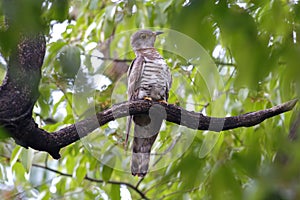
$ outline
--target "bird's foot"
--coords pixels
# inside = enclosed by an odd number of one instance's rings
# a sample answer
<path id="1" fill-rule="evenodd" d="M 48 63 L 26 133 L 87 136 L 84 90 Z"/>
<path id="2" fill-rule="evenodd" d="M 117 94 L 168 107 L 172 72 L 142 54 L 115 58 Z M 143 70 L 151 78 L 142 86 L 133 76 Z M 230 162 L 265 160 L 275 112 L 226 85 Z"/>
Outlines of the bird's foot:
<path id="1" fill-rule="evenodd" d="M 165 104 L 167 104 L 169 103 L 165 100 L 159 100 L 158 102 Z"/>
<path id="2" fill-rule="evenodd" d="M 144 100 L 152 101 L 152 98 L 150 97 L 146 97 L 148 96 L 144 97 Z"/>
<path id="3" fill-rule="evenodd" d="M 138 175 L 137 176 L 142 178 L 146 176 L 145 175 L 148 173 L 146 172 L 142 173 L 138 173 L 132 172 L 133 177 L 134 176 Z"/>

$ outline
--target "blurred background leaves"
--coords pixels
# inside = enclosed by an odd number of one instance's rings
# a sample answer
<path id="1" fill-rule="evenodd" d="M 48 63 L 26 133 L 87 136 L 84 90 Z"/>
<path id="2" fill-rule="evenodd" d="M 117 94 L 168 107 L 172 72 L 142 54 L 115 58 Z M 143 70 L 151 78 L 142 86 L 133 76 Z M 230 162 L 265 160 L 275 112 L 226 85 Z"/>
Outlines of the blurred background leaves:
<path id="1" fill-rule="evenodd" d="M 299 65 L 300 51 L 300 3 L 295 0 L 221 0 L 217 1 L 205 0 L 178 1 L 172 0 L 147 1 L 137 0 L 104 1 L 96 0 L 81 1 L 77 0 L 2 0 L 0 4 L 0 79 L 3 80 L 7 67 L 11 45 L 15 44 L 18 33 L 25 29 L 44 32 L 47 37 L 47 51 L 42 72 L 43 76 L 40 85 L 40 97 L 34 109 L 35 120 L 41 127 L 49 131 L 54 131 L 88 115 L 90 107 L 85 107 L 87 100 L 81 98 L 82 106 L 77 110 L 72 110 L 73 88 L 79 66 L 83 69 L 85 77 L 93 87 L 94 75 L 102 73 L 101 80 L 107 80 L 97 87 L 94 101 L 97 112 L 109 107 L 114 103 L 126 100 L 125 73 L 130 62 L 134 57 L 129 46 L 129 36 L 118 38 L 118 34 L 137 28 L 154 27 L 158 30 L 165 28 L 173 29 L 185 34 L 199 43 L 213 59 L 224 84 L 216 93 L 216 98 L 208 97 L 205 82 L 198 76 L 202 69 L 177 55 L 162 52 L 170 67 L 174 78 L 174 87 L 181 87 L 180 91 L 171 92 L 170 103 L 175 103 L 207 114 L 211 113 L 212 108 L 217 108 L 227 116 L 268 108 L 294 98 L 298 98 L 300 93 L 300 69 Z M 44 153 L 26 150 L 14 144 L 12 140 L 6 138 L 5 132 L 1 129 L 0 158 L 0 182 L 1 194 L 4 199 L 25 198 L 49 199 L 53 198 L 76 199 L 137 199 L 142 197 L 135 189 L 120 183 L 125 182 L 134 186 L 150 199 L 300 199 L 299 177 L 300 147 L 299 141 L 288 141 L 289 132 L 299 133 L 299 105 L 294 111 L 272 118 L 254 127 L 231 130 L 222 133 L 214 146 L 204 157 L 201 148 L 208 132 L 197 131 L 194 140 L 184 155 L 163 169 L 150 173 L 141 181 L 127 173 L 115 169 L 100 162 L 90 154 L 80 141 L 62 149 L 62 158 L 57 162 Z M 124 140 L 125 118 L 114 124 L 107 125 L 98 130 L 94 141 L 104 145 L 105 149 L 98 148 L 102 159 L 115 164 L 111 153 L 106 151 L 116 145 L 122 146 Z M 158 148 L 172 143 L 170 136 L 177 134 L 175 125 L 167 123 L 157 143 Z M 179 77 L 189 78 L 190 82 L 182 84 Z M 102 183 L 87 180 L 86 176 L 103 181 Z M 111 94 L 115 85 L 119 85 L 113 99 Z M 121 184 L 108 184 L 112 180 Z M 86 85 L 77 90 L 85 91 Z"/>

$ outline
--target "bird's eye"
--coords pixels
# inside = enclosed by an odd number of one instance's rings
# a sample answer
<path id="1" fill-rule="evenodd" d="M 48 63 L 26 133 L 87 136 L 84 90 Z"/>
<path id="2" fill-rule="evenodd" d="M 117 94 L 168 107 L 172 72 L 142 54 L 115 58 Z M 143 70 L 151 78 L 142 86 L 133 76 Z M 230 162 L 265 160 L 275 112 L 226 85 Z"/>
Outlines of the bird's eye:
<path id="1" fill-rule="evenodd" d="M 146 39 L 147 35 L 145 34 L 141 34 L 140 37 L 142 39 Z"/>

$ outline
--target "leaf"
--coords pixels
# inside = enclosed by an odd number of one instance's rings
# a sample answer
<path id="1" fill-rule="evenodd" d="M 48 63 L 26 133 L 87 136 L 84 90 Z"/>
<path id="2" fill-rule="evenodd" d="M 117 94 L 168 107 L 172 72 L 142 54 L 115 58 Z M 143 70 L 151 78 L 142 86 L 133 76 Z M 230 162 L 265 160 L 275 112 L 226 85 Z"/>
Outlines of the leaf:
<path id="1" fill-rule="evenodd" d="M 183 7 L 181 12 L 176 16 L 174 18 L 171 22 L 173 29 L 177 30 L 185 34 L 194 39 L 207 50 L 212 52 L 217 42 L 214 32 L 216 28 L 213 21 L 211 19 L 211 14 L 213 13 L 214 3 L 213 1 L 193 1 L 192 5 Z M 169 8 L 170 12 L 175 10 L 170 9 Z M 192 20 L 194 19 L 199 19 L 196 21 Z M 177 1 L 173 2 L 173 4 Z"/>
<path id="2" fill-rule="evenodd" d="M 171 7 L 171 6 L 173 2 L 173 0 L 166 0 L 168 1 L 163 2 L 159 5 L 164 13 L 165 12 L 166 12 L 169 7 Z"/>
<path id="3" fill-rule="evenodd" d="M 12 170 L 16 178 L 17 182 L 18 182 L 22 183 L 27 181 L 25 177 L 26 172 L 24 166 L 20 163 L 19 162 L 15 163 L 12 167 Z"/>
<path id="4" fill-rule="evenodd" d="M 104 28 L 103 26 L 104 34 L 104 35 L 106 39 L 110 37 L 112 35 L 115 25 L 112 21 L 108 20 L 105 20 L 104 23 Z"/>
<path id="5" fill-rule="evenodd" d="M 0 127 L 0 140 L 6 139 L 6 138 L 10 137 L 10 135 L 4 128 Z"/>
<path id="6" fill-rule="evenodd" d="M 79 48 L 75 46 L 68 45 L 64 47 L 63 46 L 62 50 L 59 55 L 59 61 L 62 71 L 63 75 L 68 78 L 74 78 L 74 77 L 77 73 L 80 67 L 81 63 L 80 53 L 80 49 Z"/>
<path id="7" fill-rule="evenodd" d="M 4 66 L 0 61 L 0 83 L 1 85 L 4 78 L 5 78 L 6 72 L 6 66 Z"/>
<path id="8" fill-rule="evenodd" d="M 91 0 L 90 2 L 89 9 L 93 10 L 94 9 L 98 9 L 97 5 L 98 7 L 98 0 Z"/>
<path id="9" fill-rule="evenodd" d="M 63 102 L 65 101 L 66 97 L 63 95 L 60 99 L 53 107 L 53 112 L 52 110 L 53 115 L 55 115 L 57 111 L 58 106 Z"/>
<path id="10" fill-rule="evenodd" d="M 87 169 L 86 168 L 85 163 L 82 163 L 77 167 L 76 172 L 76 178 L 79 183 L 81 183 L 85 177 L 87 173 Z"/>
<path id="11" fill-rule="evenodd" d="M 209 188 L 210 192 L 211 195 L 212 193 L 212 198 L 210 199 L 242 199 L 242 191 L 241 184 L 239 184 L 238 179 L 237 181 L 234 175 L 235 175 L 233 171 L 232 166 L 227 163 L 226 163 L 219 166 L 216 166 L 216 168 L 211 176 L 211 184 L 210 182 L 211 187 Z"/>
<path id="12" fill-rule="evenodd" d="M 114 167 L 116 162 L 116 158 L 114 154 L 110 152 L 106 152 L 104 155 L 102 162 L 103 163 L 102 172 L 102 177 L 104 181 L 106 181 L 110 180 L 112 174 L 114 169 L 113 167 Z"/>
<path id="13" fill-rule="evenodd" d="M 219 139 L 221 134 L 219 133 L 214 132 L 210 131 L 208 132 L 207 132 L 204 138 L 203 144 L 201 146 L 199 153 L 199 158 L 203 158 L 208 155 L 207 154 L 211 152 L 215 145 L 217 144 L 218 140 Z"/>
<path id="14" fill-rule="evenodd" d="M 114 169 L 107 165 L 103 165 L 102 172 L 102 177 L 105 182 L 109 181 L 110 179 Z"/>
<path id="15" fill-rule="evenodd" d="M 75 165 L 76 167 L 77 161 L 74 159 L 75 158 L 70 155 L 72 153 L 68 153 L 70 154 L 64 159 L 66 159 L 65 164 L 66 162 L 65 166 L 68 174 L 69 172 L 71 175 L 74 171 Z"/>
<path id="16" fill-rule="evenodd" d="M 16 146 L 12 152 L 11 156 L 11 160 L 10 163 L 12 167 L 18 160 L 19 156 L 23 149 L 21 146 Z"/>
<path id="17" fill-rule="evenodd" d="M 65 21 L 63 20 L 67 19 L 69 8 L 69 4 L 68 0 L 54 0 L 52 3 L 52 5 L 50 11 L 51 16 L 53 20 L 56 20 L 60 22 Z"/>
<path id="18" fill-rule="evenodd" d="M 111 184 L 111 189 L 110 194 L 111 200 L 119 200 L 121 199 L 120 190 L 120 185 L 118 184 Z"/>
<path id="19" fill-rule="evenodd" d="M 20 156 L 21 163 L 22 163 L 28 174 L 31 168 L 34 155 L 34 151 L 35 152 L 33 149 L 29 148 L 30 149 L 24 149 L 24 152 L 23 150 Z"/>
<path id="20" fill-rule="evenodd" d="M 245 101 L 248 96 L 249 92 L 249 89 L 245 88 L 241 89 L 240 88 L 238 95 L 238 97 L 240 101 Z"/>
<path id="21" fill-rule="evenodd" d="M 50 89 L 49 84 L 40 84 L 39 90 L 40 92 L 40 97 L 39 97 L 37 102 L 39 107 L 40 107 L 40 113 L 38 113 L 41 117 L 45 119 L 49 117 L 51 101 L 51 87 Z"/>
<path id="22" fill-rule="evenodd" d="M 49 43 L 49 47 L 48 51 L 51 53 L 56 53 L 67 44 L 62 40 L 57 40 L 59 41 L 54 42 L 50 44 Z"/>
<path id="23" fill-rule="evenodd" d="M 106 9 L 105 16 L 106 14 L 106 19 L 112 22 L 114 19 L 114 18 L 116 11 L 117 6 L 113 5 L 109 5 L 111 6 L 107 6 Z"/>

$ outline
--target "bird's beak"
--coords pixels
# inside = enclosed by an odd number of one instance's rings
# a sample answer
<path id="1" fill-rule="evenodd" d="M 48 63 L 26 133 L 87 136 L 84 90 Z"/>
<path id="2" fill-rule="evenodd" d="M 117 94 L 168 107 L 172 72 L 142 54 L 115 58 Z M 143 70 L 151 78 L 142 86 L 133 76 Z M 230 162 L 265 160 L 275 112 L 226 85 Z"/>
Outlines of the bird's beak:
<path id="1" fill-rule="evenodd" d="M 161 34 L 165 32 L 159 31 L 155 32 L 155 34 L 156 36 Z"/>

